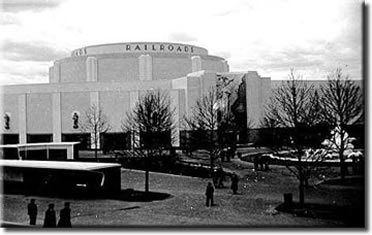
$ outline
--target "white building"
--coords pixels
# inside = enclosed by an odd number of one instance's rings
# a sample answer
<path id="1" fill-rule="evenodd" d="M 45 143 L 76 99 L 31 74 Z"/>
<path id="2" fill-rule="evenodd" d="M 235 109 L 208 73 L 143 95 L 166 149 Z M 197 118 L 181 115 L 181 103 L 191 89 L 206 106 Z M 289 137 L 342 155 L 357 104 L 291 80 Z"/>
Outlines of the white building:
<path id="1" fill-rule="evenodd" d="M 232 102 L 240 102 L 240 108 L 257 127 L 263 114 L 263 108 L 271 90 L 271 79 L 261 77 L 255 72 L 230 72 L 228 62 L 223 58 L 210 55 L 206 49 L 191 45 L 175 43 L 143 42 L 133 42 L 90 46 L 74 50 L 69 57 L 57 60 L 49 71 L 49 83 L 41 84 L 13 85 L 3 86 L 0 91 L 2 101 L 1 110 L 0 129 L 3 143 L 55 142 L 80 140 L 82 131 L 81 127 L 74 124 L 74 117 L 82 118 L 86 110 L 93 104 L 99 105 L 109 119 L 112 127 L 108 134 L 116 135 L 122 132 L 121 123 L 126 114 L 133 106 L 141 95 L 151 89 L 160 89 L 169 92 L 176 116 L 179 121 L 195 104 L 196 100 L 208 91 L 210 87 L 215 85 L 219 75 L 228 78 L 234 84 L 240 87 L 240 98 L 236 96 Z M 174 145 L 179 145 L 179 139 Z"/>

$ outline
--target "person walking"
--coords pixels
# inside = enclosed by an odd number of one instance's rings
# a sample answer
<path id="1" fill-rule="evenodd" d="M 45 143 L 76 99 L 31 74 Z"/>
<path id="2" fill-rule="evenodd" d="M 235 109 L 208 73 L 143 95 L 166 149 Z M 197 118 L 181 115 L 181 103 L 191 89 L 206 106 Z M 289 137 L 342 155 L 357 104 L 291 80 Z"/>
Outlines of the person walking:
<path id="1" fill-rule="evenodd" d="M 72 227 L 71 224 L 71 218 L 70 214 L 71 212 L 70 208 L 70 204 L 69 202 L 65 202 L 64 207 L 60 212 L 60 218 L 58 223 L 58 227 Z"/>
<path id="2" fill-rule="evenodd" d="M 218 170 L 218 183 L 217 188 L 222 188 L 224 187 L 223 182 L 225 178 L 225 175 L 222 167 L 220 163 Z"/>
<path id="3" fill-rule="evenodd" d="M 218 169 L 215 167 L 214 166 L 212 173 L 212 177 L 213 185 L 216 187 L 218 187 Z"/>
<path id="4" fill-rule="evenodd" d="M 212 206 L 214 205 L 213 196 L 214 192 L 214 188 L 211 182 L 209 182 L 207 187 L 206 190 L 206 205 L 208 208 L 210 202 L 211 207 Z"/>
<path id="5" fill-rule="evenodd" d="M 237 175 L 235 174 L 233 174 L 231 180 L 231 189 L 233 190 L 233 194 L 237 194 L 238 186 L 238 180 L 239 180 Z"/>
<path id="6" fill-rule="evenodd" d="M 36 224 L 37 212 L 37 205 L 35 203 L 35 199 L 31 199 L 29 204 L 28 205 L 28 213 L 30 220 L 30 225 L 34 225 Z"/>
<path id="7" fill-rule="evenodd" d="M 43 228 L 44 227 L 56 227 L 56 216 L 54 208 L 54 204 L 50 204 L 49 203 L 48 208 L 45 213 L 44 222 Z"/>

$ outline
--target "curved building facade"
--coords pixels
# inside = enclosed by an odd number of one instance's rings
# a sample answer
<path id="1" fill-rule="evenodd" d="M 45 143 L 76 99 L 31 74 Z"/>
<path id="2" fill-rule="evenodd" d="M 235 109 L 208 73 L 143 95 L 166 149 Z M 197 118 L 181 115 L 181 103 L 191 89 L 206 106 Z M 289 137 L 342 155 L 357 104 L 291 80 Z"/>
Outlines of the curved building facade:
<path id="1" fill-rule="evenodd" d="M 259 124 L 264 105 L 270 92 L 270 78 L 262 78 L 255 72 L 230 72 L 227 61 L 223 58 L 217 56 L 209 55 L 207 49 L 187 44 L 152 42 L 132 42 L 89 46 L 73 50 L 69 57 L 56 60 L 49 70 L 49 82 L 44 84 L 11 85 L 0 87 L 2 103 L 0 111 L 4 117 L 0 119 L 0 130 L 3 143 L 57 142 L 66 141 L 80 141 L 82 134 L 89 137 L 90 133 L 85 133 L 81 127 L 86 110 L 93 105 L 100 106 L 108 118 L 112 128 L 106 136 L 111 142 L 116 140 L 119 135 L 123 135 L 121 125 L 127 112 L 131 110 L 140 97 L 149 90 L 158 89 L 167 92 L 171 98 L 171 104 L 175 112 L 177 127 L 174 146 L 180 146 L 180 140 L 181 122 L 184 115 L 190 111 L 198 99 L 208 92 L 221 78 L 228 81 L 229 86 L 235 86 L 240 95 L 230 95 L 232 107 L 236 107 L 236 112 L 240 112 L 242 122 Z"/>
<path id="2" fill-rule="evenodd" d="M 219 72 L 228 72 L 228 65 L 226 60 L 220 57 L 208 55 L 208 51 L 203 48 L 185 44 L 171 43 L 125 43 L 109 44 L 90 46 L 77 49 L 72 52 L 70 57 L 59 60 L 58 59 L 50 69 L 50 82 L 55 83 L 84 82 L 90 81 L 103 82 L 119 82 L 134 81 L 157 80 L 167 80 L 183 76 L 189 73 L 203 70 L 207 70 Z"/>

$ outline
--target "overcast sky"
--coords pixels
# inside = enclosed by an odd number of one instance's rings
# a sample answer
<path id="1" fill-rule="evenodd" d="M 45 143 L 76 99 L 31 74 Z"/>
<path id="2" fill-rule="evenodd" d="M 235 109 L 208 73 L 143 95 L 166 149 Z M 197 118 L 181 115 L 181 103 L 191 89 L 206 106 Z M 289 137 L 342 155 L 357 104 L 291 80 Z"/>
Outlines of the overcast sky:
<path id="1" fill-rule="evenodd" d="M 290 68 L 295 68 L 306 79 L 326 79 L 327 75 L 337 67 L 341 67 L 354 79 L 361 79 L 362 38 L 361 1 L 355 0 L 124 0 L 3 0 L 0 29 L 2 48 L 0 70 L 0 84 L 15 84 L 48 82 L 48 70 L 55 60 L 68 56 L 73 49 L 96 44 L 138 41 L 158 41 L 187 43 L 203 47 L 209 50 L 209 54 L 226 57 L 232 72 L 255 70 L 262 76 L 268 76 L 274 79 L 286 79 Z"/>

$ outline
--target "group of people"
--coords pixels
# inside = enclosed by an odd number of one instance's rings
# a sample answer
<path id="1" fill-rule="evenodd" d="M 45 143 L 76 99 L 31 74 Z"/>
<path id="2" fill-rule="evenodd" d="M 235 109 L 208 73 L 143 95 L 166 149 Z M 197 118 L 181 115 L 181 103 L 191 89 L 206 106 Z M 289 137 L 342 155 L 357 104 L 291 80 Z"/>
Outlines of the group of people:
<path id="1" fill-rule="evenodd" d="M 209 182 L 207 186 L 205 196 L 206 194 L 206 206 L 208 207 L 209 205 L 213 206 L 214 204 L 214 197 L 213 199 L 214 191 L 214 187 L 212 183 L 213 182 Z M 238 186 L 239 177 L 235 174 L 234 173 L 231 177 L 231 188 L 233 192 L 233 194 L 237 194 Z M 220 181 L 217 182 L 219 183 L 214 182 L 214 184 L 217 188 L 221 187 L 222 182 Z"/>
<path id="2" fill-rule="evenodd" d="M 70 205 L 69 201 L 64 203 L 64 207 L 60 212 L 60 218 L 57 225 L 56 218 L 56 213 L 54 209 L 54 204 L 52 203 L 48 205 L 48 208 L 45 213 L 44 222 L 43 227 L 50 227 L 48 228 L 55 227 L 71 227 L 71 214 Z M 28 205 L 28 213 L 30 220 L 30 225 L 36 225 L 36 220 L 38 212 L 37 206 L 35 202 L 35 199 L 31 199 L 29 204 Z"/>

